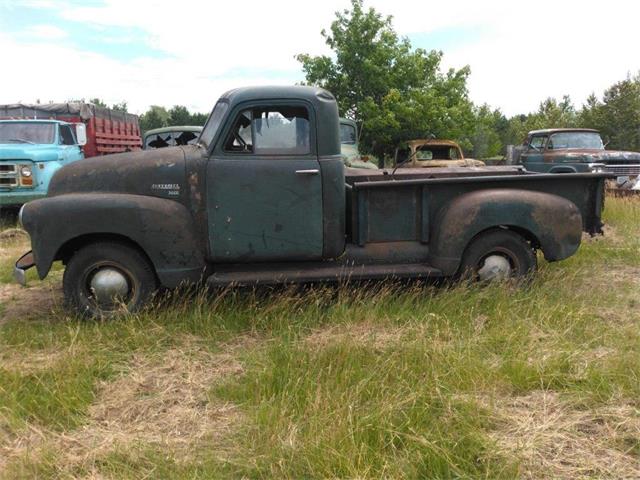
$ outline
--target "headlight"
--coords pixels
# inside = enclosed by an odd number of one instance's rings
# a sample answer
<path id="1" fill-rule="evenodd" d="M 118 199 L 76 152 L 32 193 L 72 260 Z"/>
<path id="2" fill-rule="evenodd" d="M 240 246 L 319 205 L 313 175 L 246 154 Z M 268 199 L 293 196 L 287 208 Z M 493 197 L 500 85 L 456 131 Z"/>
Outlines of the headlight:
<path id="1" fill-rule="evenodd" d="M 591 172 L 594 173 L 601 173 L 605 172 L 605 169 L 606 165 L 602 163 L 589 163 L 588 166 Z"/>
<path id="2" fill-rule="evenodd" d="M 26 177 L 31 177 L 32 173 L 31 168 L 30 166 L 22 166 L 20 170 L 20 172 L 21 176 Z"/>

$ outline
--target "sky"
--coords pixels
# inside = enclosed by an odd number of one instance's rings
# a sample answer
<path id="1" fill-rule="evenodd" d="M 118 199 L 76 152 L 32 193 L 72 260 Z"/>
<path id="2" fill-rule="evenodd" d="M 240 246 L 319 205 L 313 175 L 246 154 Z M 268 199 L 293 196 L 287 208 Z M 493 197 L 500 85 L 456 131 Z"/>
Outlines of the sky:
<path id="1" fill-rule="evenodd" d="M 304 80 L 300 65 L 294 58 L 297 53 L 330 54 L 319 32 L 329 27 L 337 10 L 349 8 L 349 0 L 245 0 L 230 2 L 187 0 L 0 0 L 0 103 L 60 102 L 98 97 L 110 104 L 126 101 L 133 113 L 142 113 L 151 105 L 186 105 L 191 111 L 208 112 L 222 92 L 239 86 L 269 84 L 289 85 Z M 396 32 L 409 38 L 413 46 L 444 51 L 442 69 L 470 66 L 469 93 L 475 104 L 486 103 L 510 116 L 535 110 L 542 99 L 568 94 L 579 107 L 592 92 L 599 96 L 608 86 L 640 71 L 640 44 L 638 22 L 640 3 L 634 0 L 553 0 L 524 1 L 482 0 L 413 1 L 405 0 L 365 0 L 365 7 L 371 6 L 384 15 L 392 15 Z"/>

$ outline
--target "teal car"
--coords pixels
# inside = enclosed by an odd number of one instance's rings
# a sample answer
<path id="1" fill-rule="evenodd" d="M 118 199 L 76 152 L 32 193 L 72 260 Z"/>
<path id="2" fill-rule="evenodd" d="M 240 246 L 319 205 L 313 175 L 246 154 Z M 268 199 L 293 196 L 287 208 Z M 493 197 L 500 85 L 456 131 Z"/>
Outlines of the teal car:
<path id="1" fill-rule="evenodd" d="M 86 142 L 86 133 L 84 124 L 75 124 L 54 120 L 0 120 L 0 205 L 1 209 L 16 208 L 32 200 L 46 197 L 50 180 L 56 171 L 68 164 L 84 158 L 82 147 Z"/>

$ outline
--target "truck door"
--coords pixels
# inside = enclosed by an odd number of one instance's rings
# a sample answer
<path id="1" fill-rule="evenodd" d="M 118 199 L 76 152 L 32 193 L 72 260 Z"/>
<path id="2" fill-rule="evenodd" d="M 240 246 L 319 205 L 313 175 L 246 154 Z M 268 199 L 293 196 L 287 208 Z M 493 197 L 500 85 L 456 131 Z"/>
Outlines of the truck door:
<path id="1" fill-rule="evenodd" d="M 534 135 L 529 137 L 525 152 L 522 153 L 521 158 L 521 162 L 528 171 L 547 173 L 552 165 L 544 162 L 544 150 L 547 139 L 547 135 Z"/>
<path id="2" fill-rule="evenodd" d="M 321 259 L 323 246 L 323 219 L 321 174 L 316 149 L 315 126 L 312 107 L 303 103 L 287 102 L 258 103 L 242 106 L 230 115 L 226 130 L 222 134 L 207 165 L 207 199 L 210 252 L 213 262 L 241 262 Z"/>
<path id="3" fill-rule="evenodd" d="M 80 158 L 80 154 L 81 152 L 79 148 L 71 130 L 70 126 L 66 125 L 59 125 L 59 144 L 61 145 L 63 156 L 64 163 L 76 160 Z"/>

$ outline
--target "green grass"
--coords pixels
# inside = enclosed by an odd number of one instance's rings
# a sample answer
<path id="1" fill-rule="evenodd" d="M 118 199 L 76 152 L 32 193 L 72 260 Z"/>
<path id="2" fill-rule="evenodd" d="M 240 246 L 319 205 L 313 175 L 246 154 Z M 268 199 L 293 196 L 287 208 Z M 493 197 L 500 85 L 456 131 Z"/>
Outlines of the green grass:
<path id="1" fill-rule="evenodd" d="M 149 312 L 106 323 L 84 322 L 59 312 L 31 321 L 12 320 L 0 327 L 0 427 L 17 439 L 30 428 L 40 429 L 49 440 L 39 449 L 16 456 L 6 468 L 6 476 L 75 477 L 97 472 L 113 478 L 512 478 L 525 473 L 550 474 L 531 467 L 514 451 L 506 451 L 495 440 L 505 422 L 502 402 L 543 390 L 557 393 L 566 406 L 578 412 L 595 412 L 615 404 L 640 408 L 640 327 L 636 278 L 640 267 L 640 201 L 608 200 L 605 216 L 611 235 L 584 243 L 576 257 L 552 265 L 541 261 L 540 275 L 524 286 L 499 285 L 481 288 L 472 284 L 442 287 L 413 284 L 385 284 L 262 291 L 176 292 Z M 243 372 L 223 375 L 206 388 L 201 410 L 221 404 L 235 405 L 238 413 L 226 433 L 197 440 L 187 449 L 142 441 L 121 445 L 85 460 L 61 460 L 64 449 L 54 441 L 56 434 L 70 435 L 92 426 L 90 406 L 97 401 L 100 385 L 127 373 L 133 357 L 161 358 L 167 351 L 198 349 L 232 357 L 242 365 Z M 638 458 L 637 437 L 593 438 L 610 448 Z M 41 366 L 22 367 L 11 358 L 44 359 Z M 593 476 L 606 476 L 607 470 L 595 471 Z"/>

